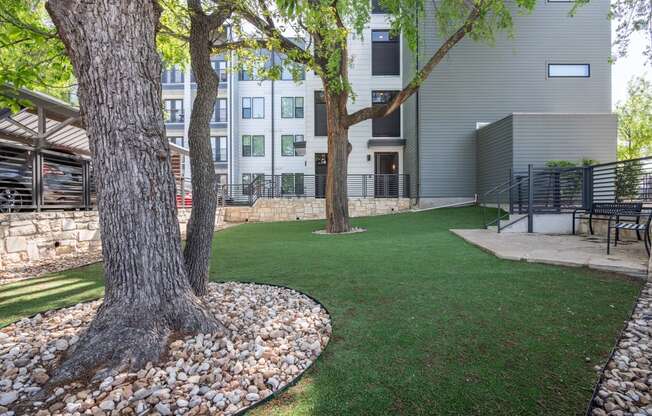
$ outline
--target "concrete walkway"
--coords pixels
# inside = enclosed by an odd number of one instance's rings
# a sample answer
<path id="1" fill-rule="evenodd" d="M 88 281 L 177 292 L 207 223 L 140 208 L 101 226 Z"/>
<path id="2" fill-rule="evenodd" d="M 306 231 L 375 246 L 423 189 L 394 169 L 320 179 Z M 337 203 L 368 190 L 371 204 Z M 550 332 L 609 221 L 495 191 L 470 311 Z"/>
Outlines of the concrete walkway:
<path id="1" fill-rule="evenodd" d="M 459 229 L 450 231 L 466 241 L 483 249 L 502 259 L 533 262 L 576 267 L 584 266 L 593 269 L 619 273 L 647 279 L 648 257 L 642 242 L 634 241 L 619 242 L 618 248 L 612 246 L 611 255 L 606 255 L 606 239 L 598 236 L 553 235 L 518 233 L 498 233 L 494 230 Z"/>

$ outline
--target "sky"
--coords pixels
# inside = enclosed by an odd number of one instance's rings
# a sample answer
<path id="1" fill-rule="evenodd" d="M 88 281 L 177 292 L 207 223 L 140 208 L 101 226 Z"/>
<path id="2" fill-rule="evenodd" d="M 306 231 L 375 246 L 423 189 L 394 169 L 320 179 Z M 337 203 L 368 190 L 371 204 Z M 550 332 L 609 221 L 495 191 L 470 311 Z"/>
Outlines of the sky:
<path id="1" fill-rule="evenodd" d="M 623 102 L 627 97 L 627 82 L 635 76 L 643 76 L 652 81 L 652 66 L 645 63 L 645 59 L 643 54 L 646 44 L 646 38 L 640 33 L 632 37 L 627 56 L 622 58 L 617 59 L 612 68 L 612 105 L 614 109 L 619 102 Z M 615 40 L 615 32 L 611 37 Z M 612 29 L 615 24 L 612 21 Z"/>

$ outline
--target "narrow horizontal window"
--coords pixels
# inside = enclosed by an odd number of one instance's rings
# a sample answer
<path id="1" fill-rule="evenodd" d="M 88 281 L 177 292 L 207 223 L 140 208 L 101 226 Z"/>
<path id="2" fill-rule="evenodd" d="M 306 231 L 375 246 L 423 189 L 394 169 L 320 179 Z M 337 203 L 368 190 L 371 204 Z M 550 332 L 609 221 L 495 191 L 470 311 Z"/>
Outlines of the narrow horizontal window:
<path id="1" fill-rule="evenodd" d="M 590 77 L 590 64 L 548 64 L 548 78 L 563 77 L 579 77 L 586 78 Z"/>

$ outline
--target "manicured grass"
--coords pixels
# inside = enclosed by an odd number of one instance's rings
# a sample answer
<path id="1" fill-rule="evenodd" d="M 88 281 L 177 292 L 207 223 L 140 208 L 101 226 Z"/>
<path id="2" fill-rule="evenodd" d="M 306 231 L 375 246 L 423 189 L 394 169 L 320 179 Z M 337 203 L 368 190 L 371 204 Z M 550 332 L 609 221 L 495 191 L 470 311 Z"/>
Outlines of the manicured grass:
<path id="1" fill-rule="evenodd" d="M 59 308 L 98 298 L 103 295 L 104 290 L 101 263 L 59 273 L 54 273 L 40 278 L 27 280 L 0 286 L 0 327 L 4 326 L 21 318 L 52 309 Z"/>
<path id="2" fill-rule="evenodd" d="M 605 360 L 636 298 L 640 284 L 626 279 L 592 271 L 500 260 L 468 244 L 450 233 L 449 228 L 477 227 L 481 224 L 480 211 L 474 208 L 440 210 L 354 220 L 354 225 L 369 228 L 366 233 L 341 236 L 312 235 L 310 231 L 324 227 L 322 221 L 244 225 L 216 233 L 211 279 L 266 282 L 294 287 L 319 299 L 332 314 L 334 335 L 328 347 L 311 371 L 286 394 L 253 412 L 259 415 L 417 415 L 569 415 L 583 413 L 596 378 L 593 366 Z M 70 299 L 63 288 L 27 295 L 22 283 L 0 288 L 0 316 L 4 322 L 48 308 L 76 302 L 92 291 L 99 295 L 100 267 L 95 266 L 59 274 L 61 281 L 71 282 L 70 290 L 76 298 Z M 90 281 L 87 292 L 73 287 Z M 24 304 L 11 298 L 23 292 Z"/>

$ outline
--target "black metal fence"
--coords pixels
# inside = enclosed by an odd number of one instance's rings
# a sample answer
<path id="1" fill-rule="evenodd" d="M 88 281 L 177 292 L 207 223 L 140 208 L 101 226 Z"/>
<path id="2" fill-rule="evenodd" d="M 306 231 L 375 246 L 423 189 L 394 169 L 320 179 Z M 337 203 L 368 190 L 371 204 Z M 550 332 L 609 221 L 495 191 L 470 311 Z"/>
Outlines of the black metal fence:
<path id="1" fill-rule="evenodd" d="M 517 173 L 513 175 L 514 186 L 509 188 L 509 212 L 522 214 L 528 213 L 531 205 L 532 210 L 538 213 L 554 213 L 571 212 L 583 204 L 584 192 L 584 168 L 538 168 L 530 167 L 528 172 Z"/>
<path id="2" fill-rule="evenodd" d="M 626 160 L 583 167 L 565 168 L 529 167 L 527 172 L 516 172 L 511 175 L 508 181 L 495 187 L 485 194 L 482 200 L 484 205 L 494 205 L 499 208 L 496 218 L 486 223 L 488 225 L 500 224 L 510 214 L 527 214 L 531 220 L 533 214 L 541 214 L 568 213 L 580 208 L 589 209 L 593 203 L 624 202 L 639 202 L 652 207 L 652 156 L 638 159 Z"/>
<path id="3" fill-rule="evenodd" d="M 37 150 L 23 146 L 3 143 L 0 146 L 0 212 L 10 212 L 22 210 L 59 209 L 90 209 L 95 202 L 95 192 L 90 161 L 76 155 L 46 150 Z"/>
<path id="4" fill-rule="evenodd" d="M 303 197 L 324 198 L 326 193 L 326 175 L 309 175 L 296 173 L 298 174 L 264 175 L 258 175 L 251 183 L 223 185 L 218 192 L 226 205 L 253 205 L 258 198 L 294 198 Z M 347 178 L 347 195 L 351 197 L 390 198 L 409 197 L 410 184 L 409 175 L 391 174 L 376 175 L 372 174 L 349 174 Z"/>

